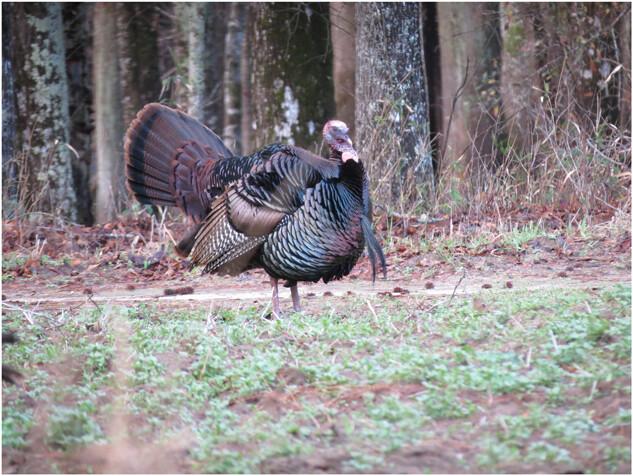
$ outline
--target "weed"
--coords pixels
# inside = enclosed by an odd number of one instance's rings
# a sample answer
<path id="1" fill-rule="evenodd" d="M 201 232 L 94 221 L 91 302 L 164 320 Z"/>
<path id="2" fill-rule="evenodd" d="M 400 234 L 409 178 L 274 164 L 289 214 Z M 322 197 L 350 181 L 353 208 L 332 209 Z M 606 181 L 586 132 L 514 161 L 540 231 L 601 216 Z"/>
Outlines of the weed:
<path id="1" fill-rule="evenodd" d="M 10 406 L 3 408 L 2 423 L 2 441 L 3 447 L 18 448 L 26 447 L 26 436 L 33 424 L 33 411 L 26 406 L 23 400 L 17 399 L 12 401 Z M 3 399 L 7 398 L 9 392 L 3 389 Z"/>
<path id="2" fill-rule="evenodd" d="M 51 446 L 66 450 L 74 446 L 87 444 L 95 442 L 102 441 L 104 437 L 102 430 L 96 421 L 90 415 L 92 409 L 89 403 L 85 405 L 80 404 L 75 408 L 63 407 L 55 407 L 49 419 L 48 434 L 48 442 Z"/>

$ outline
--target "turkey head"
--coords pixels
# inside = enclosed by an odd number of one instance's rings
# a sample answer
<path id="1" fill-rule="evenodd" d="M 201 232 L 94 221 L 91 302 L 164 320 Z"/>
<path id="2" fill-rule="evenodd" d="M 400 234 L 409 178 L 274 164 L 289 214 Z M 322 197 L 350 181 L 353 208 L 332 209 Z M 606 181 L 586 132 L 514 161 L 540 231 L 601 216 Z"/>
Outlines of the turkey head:
<path id="1" fill-rule="evenodd" d="M 323 137 L 328 144 L 332 153 L 332 156 L 339 158 L 344 162 L 350 160 L 358 161 L 358 155 L 348 134 L 349 130 L 348 126 L 343 122 L 338 120 L 330 120 L 325 125 L 323 129 Z"/>

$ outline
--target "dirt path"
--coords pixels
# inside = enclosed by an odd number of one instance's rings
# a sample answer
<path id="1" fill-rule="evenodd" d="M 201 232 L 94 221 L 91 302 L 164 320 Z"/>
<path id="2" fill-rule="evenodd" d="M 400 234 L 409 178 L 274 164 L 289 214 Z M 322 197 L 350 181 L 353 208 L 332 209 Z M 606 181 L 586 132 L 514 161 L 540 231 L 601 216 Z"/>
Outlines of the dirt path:
<path id="1" fill-rule="evenodd" d="M 463 274 L 453 273 L 432 280 L 406 279 L 380 279 L 374 284 L 366 280 L 345 280 L 331 283 L 303 284 L 299 287 L 302 299 L 309 301 L 321 297 L 355 295 L 365 296 L 390 294 L 394 295 L 409 294 L 417 296 L 439 297 L 453 295 L 470 295 L 485 291 L 500 292 L 512 290 L 533 291 L 551 289 L 601 288 L 620 283 L 631 283 L 630 270 L 602 266 L 583 272 L 568 273 L 564 271 L 531 269 L 527 272 L 520 268 L 506 270 L 501 273 L 482 273 L 475 270 Z M 45 304 L 60 306 L 81 304 L 88 301 L 124 304 L 124 303 L 153 302 L 167 305 L 184 303 L 237 301 L 255 303 L 265 303 L 270 297 L 269 287 L 263 275 L 259 279 L 259 274 L 245 281 L 234 278 L 211 277 L 205 276 L 192 279 L 186 284 L 194 289 L 193 294 L 165 295 L 165 290 L 182 288 L 183 282 L 165 281 L 153 281 L 146 287 L 131 290 L 119 284 L 94 286 L 90 289 L 92 295 L 88 297 L 85 290 L 67 290 L 63 289 L 35 290 L 23 287 L 8 296 L 7 302 L 32 305 Z M 289 300 L 289 290 L 282 288 L 280 294 L 283 301 Z"/>

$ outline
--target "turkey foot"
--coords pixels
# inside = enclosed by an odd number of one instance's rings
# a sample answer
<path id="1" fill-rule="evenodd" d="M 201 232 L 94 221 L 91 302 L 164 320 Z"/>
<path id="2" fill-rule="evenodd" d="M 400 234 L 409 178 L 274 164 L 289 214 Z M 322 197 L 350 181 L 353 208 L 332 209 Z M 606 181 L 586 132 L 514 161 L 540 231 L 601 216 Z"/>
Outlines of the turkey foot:
<path id="1" fill-rule="evenodd" d="M 300 299 L 297 286 L 296 284 L 290 287 L 291 291 L 291 292 L 293 304 L 293 308 L 295 312 L 301 312 L 302 310 L 300 303 Z"/>
<path id="2" fill-rule="evenodd" d="M 272 278 L 271 276 L 270 281 L 272 288 L 272 314 L 274 318 L 280 318 L 281 314 L 279 300 L 278 279 Z"/>

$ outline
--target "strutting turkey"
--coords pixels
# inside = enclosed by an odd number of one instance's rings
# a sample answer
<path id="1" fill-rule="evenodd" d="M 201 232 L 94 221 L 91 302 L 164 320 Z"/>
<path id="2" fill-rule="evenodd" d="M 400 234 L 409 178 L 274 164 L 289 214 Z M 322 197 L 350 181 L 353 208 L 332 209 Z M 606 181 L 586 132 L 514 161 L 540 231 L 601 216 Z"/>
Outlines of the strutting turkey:
<path id="1" fill-rule="evenodd" d="M 145 106 L 128 128 L 125 140 L 125 155 L 128 185 L 139 203 L 178 207 L 197 224 L 177 245 L 175 250 L 182 256 L 190 256 L 193 265 L 204 266 L 204 272 L 236 275 L 251 268 L 263 268 L 271 278 L 273 314 L 280 316 L 278 280 L 286 280 L 291 290 L 294 310 L 300 311 L 297 281 L 337 280 L 351 272 L 366 244 L 375 280 L 377 259 L 386 277 L 386 261 L 371 226 L 371 207 L 366 173 L 349 137 L 347 125 L 334 119 L 324 125 L 323 136 L 330 149 L 329 158 L 318 156 L 298 147 L 275 143 L 245 157 L 236 157 L 215 133 L 187 114 L 153 102 Z"/>

